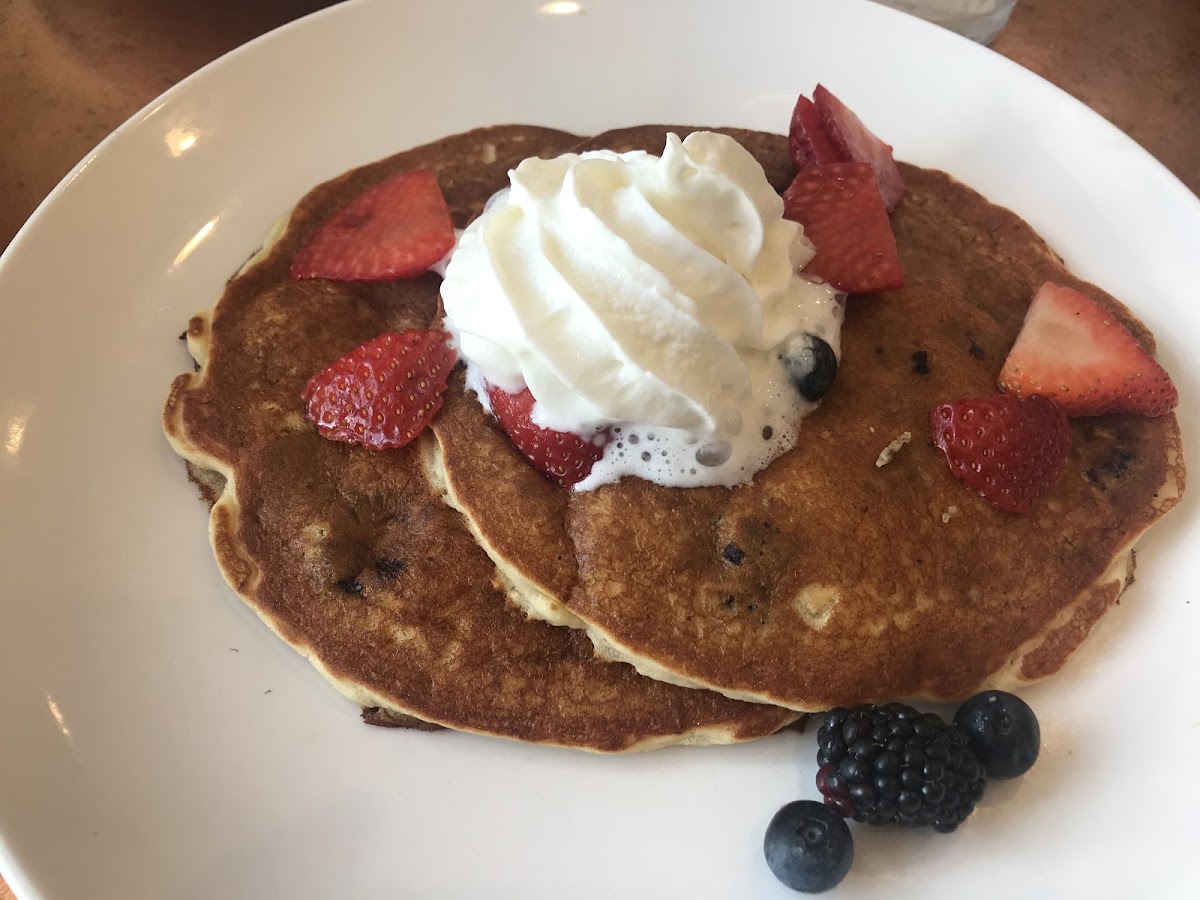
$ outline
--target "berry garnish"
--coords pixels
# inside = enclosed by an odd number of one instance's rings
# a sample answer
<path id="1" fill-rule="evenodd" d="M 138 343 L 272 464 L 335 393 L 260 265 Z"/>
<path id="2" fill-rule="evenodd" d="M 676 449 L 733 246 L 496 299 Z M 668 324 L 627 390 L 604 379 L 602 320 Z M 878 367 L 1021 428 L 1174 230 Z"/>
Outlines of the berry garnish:
<path id="1" fill-rule="evenodd" d="M 907 827 L 931 826 L 938 832 L 951 832 L 969 816 L 986 788 L 983 767 L 969 749 L 965 734 L 933 713 L 921 713 L 909 706 L 891 702 L 885 705 L 835 709 L 827 712 L 818 733 L 818 765 L 817 786 L 831 810 L 872 825 L 895 824 Z"/>
<path id="2" fill-rule="evenodd" d="M 966 736 L 972 751 L 984 767 L 989 778 L 1010 778 L 1024 774 L 1032 767 L 1038 757 L 1040 746 L 1040 727 L 1036 716 L 1028 705 L 1019 697 L 1003 691 L 990 690 L 974 695 L 962 704 L 955 715 L 954 723 Z"/>
<path id="3" fill-rule="evenodd" d="M 433 172 L 426 170 L 402 172 L 370 188 L 336 212 L 317 228 L 293 259 L 289 272 L 292 279 L 319 278 L 343 281 L 376 281 L 415 277 L 425 272 L 454 248 L 455 238 L 449 210 Z"/>
<path id="4" fill-rule="evenodd" d="M 853 839 L 844 819 L 815 800 L 799 800 L 787 804 L 775 814 L 767 828 L 764 840 L 764 853 L 769 868 L 783 884 L 794 890 L 813 893 L 829 890 L 841 882 L 850 868 L 854 856 Z"/>
<path id="5" fill-rule="evenodd" d="M 804 271 L 820 276 L 838 289 L 851 293 L 864 293 L 893 289 L 903 286 L 904 276 L 894 238 L 876 179 L 869 165 L 860 161 L 809 168 L 801 171 L 784 193 L 785 217 L 800 223 L 817 249 Z"/>
<path id="6" fill-rule="evenodd" d="M 796 172 L 806 168 L 838 162 L 847 161 L 832 144 L 821 125 L 820 114 L 812 100 L 801 94 L 795 105 L 789 129 L 789 150 Z"/>
<path id="7" fill-rule="evenodd" d="M 893 156 L 893 148 L 885 143 L 866 127 L 856 114 L 852 111 L 824 86 L 818 84 L 813 93 L 814 104 L 819 115 L 821 124 L 832 145 L 837 149 L 844 160 L 869 163 L 878 179 L 878 185 L 886 207 L 889 212 L 899 204 L 907 190 Z"/>
<path id="8" fill-rule="evenodd" d="M 569 487 L 586 478 L 595 462 L 601 458 L 607 438 L 606 431 L 587 437 L 540 427 L 532 422 L 531 413 L 535 399 L 527 388 L 516 394 L 506 392 L 494 386 L 489 386 L 488 395 L 492 410 L 504 430 L 516 446 L 534 467 L 561 486 Z"/>
<path id="9" fill-rule="evenodd" d="M 798 98 L 789 127 L 789 149 L 796 172 L 840 162 L 861 162 L 869 165 L 874 173 L 886 209 L 889 213 L 898 205 L 907 191 L 892 153 L 892 148 L 871 132 L 853 112 L 824 86 L 817 85 L 812 101 L 802 95 Z"/>
<path id="10" fill-rule="evenodd" d="M 930 421 L 932 442 L 941 450 L 955 476 L 996 506 L 1015 513 L 1028 514 L 1037 500 L 1049 491 L 1062 469 L 1071 445 L 1071 430 L 1062 408 L 1052 400 L 1039 396 L 1023 398 L 999 394 L 985 397 L 963 399 L 939 405 L 931 413 Z"/>
<path id="11" fill-rule="evenodd" d="M 830 390 L 836 378 L 838 363 L 836 355 L 828 343 L 819 337 L 808 333 L 797 333 L 787 340 L 780 355 L 790 382 L 800 395 L 810 401 L 817 401 Z"/>
<path id="12" fill-rule="evenodd" d="M 1172 411 L 1178 404 L 1178 393 L 1167 373 L 1120 322 L 1081 292 L 1047 282 L 1033 297 L 1021 330 L 1002 369 L 999 380 L 1002 390 L 1020 396 L 1039 394 L 1055 399 L 1070 416 L 1086 416 L 1117 412 L 1156 416 Z"/>
<path id="13" fill-rule="evenodd" d="M 409 443 L 433 418 L 441 407 L 448 377 L 455 363 L 456 353 L 449 343 L 450 335 L 443 331 L 406 330 L 400 333 L 386 333 L 356 348 L 310 378 L 302 393 L 307 416 L 323 437 L 376 449 L 397 448 Z"/>

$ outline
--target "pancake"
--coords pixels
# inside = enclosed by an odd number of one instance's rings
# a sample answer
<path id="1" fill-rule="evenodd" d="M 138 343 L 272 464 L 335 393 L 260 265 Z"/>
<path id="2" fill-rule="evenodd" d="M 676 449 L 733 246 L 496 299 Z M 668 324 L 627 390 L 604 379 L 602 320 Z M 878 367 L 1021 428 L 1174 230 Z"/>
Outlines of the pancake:
<path id="1" fill-rule="evenodd" d="M 584 633 L 529 621 L 492 585 L 496 568 L 426 476 L 437 444 L 430 433 L 399 450 L 374 451 L 322 439 L 304 418 L 301 391 L 308 377 L 355 346 L 385 331 L 429 327 L 438 313 L 438 277 L 378 284 L 289 281 L 286 269 L 297 248 L 327 215 L 369 186 L 402 169 L 434 168 L 458 226 L 463 226 L 506 181 L 506 170 L 530 155 L 557 155 L 579 142 L 573 135 L 541 128 L 508 125 L 454 136 L 348 173 L 311 191 L 246 268 L 231 281 L 214 309 L 192 319 L 185 333 L 198 370 L 175 379 L 163 415 L 164 431 L 211 503 L 210 537 L 221 571 L 230 585 L 279 636 L 307 658 L 339 691 L 363 707 L 366 721 L 390 725 L 428 724 L 528 741 L 600 751 L 644 750 L 671 744 L 726 743 L 768 735 L 798 718 L 793 711 L 735 701 L 711 692 L 684 689 L 641 677 L 629 665 L 597 659 Z"/>
<path id="2" fill-rule="evenodd" d="M 943 401 L 997 393 L 997 377 L 1036 287 L 1048 280 L 1075 287 L 1095 298 L 1153 351 L 1153 337 L 1117 299 L 1071 275 L 1028 224 L 943 173 L 902 165 L 910 193 L 892 217 L 907 281 L 903 290 L 849 300 L 837 383 L 802 428 L 798 445 L 741 488 L 669 489 L 633 477 L 589 492 L 562 492 L 533 471 L 473 399 L 456 386 L 435 426 L 448 501 L 467 516 L 476 538 L 498 564 L 511 597 L 534 616 L 586 630 L 600 654 L 662 681 L 719 691 L 730 697 L 812 711 L 884 699 L 957 700 L 990 686 L 1012 690 L 1057 672 L 1133 577 L 1133 543 L 1179 500 L 1186 480 L 1177 419 L 1112 415 L 1072 420 L 1073 447 L 1061 478 L 1027 518 L 997 509 L 956 480 L 929 438 L 929 411 Z M 791 177 L 784 137 L 739 134 L 778 189 Z M 661 149 L 667 127 L 631 128 L 595 137 L 588 147 Z"/>

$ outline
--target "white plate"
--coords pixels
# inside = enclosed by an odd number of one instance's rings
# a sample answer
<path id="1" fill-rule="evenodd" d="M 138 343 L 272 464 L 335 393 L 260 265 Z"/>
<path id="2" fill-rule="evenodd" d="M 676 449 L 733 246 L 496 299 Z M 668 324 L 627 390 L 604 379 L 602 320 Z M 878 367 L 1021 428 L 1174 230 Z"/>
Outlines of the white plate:
<path id="1" fill-rule="evenodd" d="M 762 829 L 779 804 L 814 792 L 813 736 L 782 735 L 750 746 L 607 759 L 449 733 L 431 735 L 367 728 L 307 664 L 273 637 L 221 581 L 207 544 L 204 512 L 158 428 L 168 381 L 189 362 L 176 337 L 191 313 L 210 304 L 274 219 L 312 185 L 349 167 L 438 136 L 490 122 L 533 122 L 586 132 L 643 121 L 729 124 L 784 131 L 795 94 L 824 80 L 908 160 L 943 168 L 1023 214 L 1081 274 L 1124 298 L 1160 336 L 1160 355 L 1180 386 L 1185 440 L 1198 445 L 1196 249 L 1200 244 L 1200 203 L 1147 154 L 1079 103 L 989 51 L 892 11 L 862 2 L 587 0 L 583 16 L 539 15 L 537 0 L 398 4 L 379 1 L 332 8 L 222 58 L 138 114 L 81 163 L 34 216 L 0 263 L 0 748 L 0 869 L 22 898 L 637 897 L 786 897 L 761 860 Z M 1195 503 L 1186 502 L 1142 543 L 1137 582 L 1064 674 L 1028 693 L 1044 724 L 1043 758 L 1023 781 L 994 785 L 974 819 L 953 837 L 856 828 L 857 859 L 842 896 L 1195 896 L 1200 882 L 1200 683 L 1194 663 L 1198 621 Z"/>

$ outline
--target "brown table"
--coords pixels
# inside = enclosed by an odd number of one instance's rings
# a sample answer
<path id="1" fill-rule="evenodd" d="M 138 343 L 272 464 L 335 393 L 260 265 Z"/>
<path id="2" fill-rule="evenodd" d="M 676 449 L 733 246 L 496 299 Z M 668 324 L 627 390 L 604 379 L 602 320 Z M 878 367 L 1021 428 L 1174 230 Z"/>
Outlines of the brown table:
<path id="1" fill-rule="evenodd" d="M 329 4 L 320 0 L 210 0 L 200 4 L 164 3 L 159 0 L 0 0 L 0 235 L 0 250 L 67 171 L 119 123 L 174 83 L 222 53 L 278 25 Z M 993 48 L 1071 93 L 1116 124 L 1158 158 L 1194 192 L 1200 194 L 1200 2 L 1188 0 L 1021 0 Z M 0 900 L 12 900 L 12 894 L 0 881 Z"/>
<path id="2" fill-rule="evenodd" d="M 0 0 L 0 198 L 0 250 L 65 173 L 120 122 L 174 83 L 222 53 L 286 21 L 329 4 L 323 0 L 209 0 L 203 3 L 163 3 L 159 0 Z M 1058 85 L 1113 121 L 1173 171 L 1193 192 L 1200 193 L 1200 3 L 1190 0 L 1021 0 L 993 48 Z"/>

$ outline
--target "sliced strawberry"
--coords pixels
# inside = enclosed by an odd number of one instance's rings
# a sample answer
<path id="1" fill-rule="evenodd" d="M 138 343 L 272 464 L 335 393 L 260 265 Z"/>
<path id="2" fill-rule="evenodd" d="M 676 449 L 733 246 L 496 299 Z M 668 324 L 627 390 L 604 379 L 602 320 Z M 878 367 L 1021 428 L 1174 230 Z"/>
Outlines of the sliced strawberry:
<path id="1" fill-rule="evenodd" d="M 573 433 L 551 430 L 535 425 L 530 418 L 535 399 L 527 388 L 513 395 L 494 386 L 489 386 L 488 394 L 492 409 L 502 427 L 516 446 L 535 468 L 563 487 L 570 487 L 587 477 L 596 461 L 600 459 L 608 439 L 607 433 L 603 432 L 592 438 L 585 438 Z"/>
<path id="2" fill-rule="evenodd" d="M 801 94 L 794 108 L 789 130 L 789 150 L 796 171 L 837 162 L 847 161 L 832 144 L 822 127 L 819 114 L 812 100 Z"/>
<path id="3" fill-rule="evenodd" d="M 373 450 L 401 447 L 413 440 L 434 417 L 442 405 L 448 377 L 455 363 L 456 351 L 449 345 L 450 335 L 440 330 L 420 331 L 411 329 L 398 333 L 386 333 L 356 348 L 310 378 L 302 393 L 308 419 L 315 424 L 319 433 L 328 439 L 363 445 Z"/>
<path id="4" fill-rule="evenodd" d="M 342 281 L 378 281 L 415 277 L 427 271 L 453 248 L 455 239 L 449 210 L 432 171 L 417 170 L 402 172 L 368 189 L 321 224 L 294 257 L 289 274 L 292 279 L 321 278 Z"/>
<path id="5" fill-rule="evenodd" d="M 865 162 L 870 164 L 876 175 L 885 206 L 889 212 L 897 207 L 907 190 L 893 157 L 892 148 L 870 131 L 854 113 L 823 85 L 818 84 L 814 91 L 813 100 L 821 126 L 830 143 L 843 161 Z"/>
<path id="6" fill-rule="evenodd" d="M 1048 492 L 1061 471 L 1070 449 L 1072 434 L 1066 415 L 1057 402 L 1041 396 L 1022 398 L 999 394 L 985 397 L 965 399 L 939 405 L 932 411 L 930 420 L 932 441 L 942 452 L 955 476 L 999 508 L 1027 515 L 1036 501 Z"/>
<path id="7" fill-rule="evenodd" d="M 904 285 L 904 276 L 892 231 L 873 171 L 867 163 L 855 162 L 821 166 L 801 171 L 783 195 L 786 217 L 800 223 L 816 247 L 816 254 L 804 270 L 818 275 L 839 289 L 854 294 L 894 289 Z"/>
<path id="8" fill-rule="evenodd" d="M 1085 295 L 1073 289 L 1046 282 L 1034 296 L 1021 329 L 999 376 L 1002 390 L 1024 397 L 1036 393 L 1056 399 L 1070 416 L 1087 416 L 1118 411 L 1156 417 L 1171 411 L 1178 405 L 1178 392 L 1165 371 L 1122 324 Z"/>

